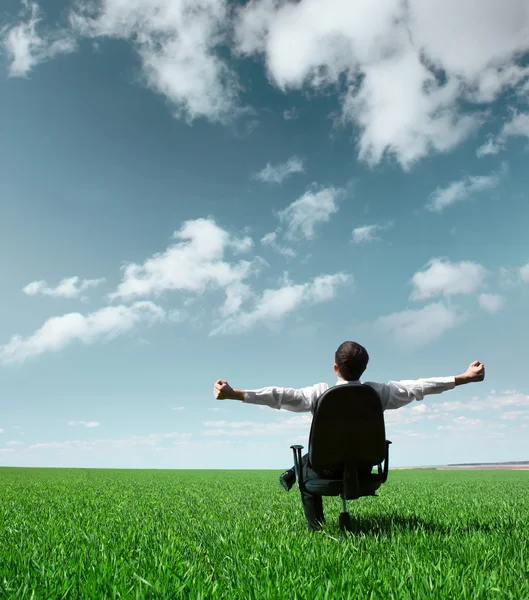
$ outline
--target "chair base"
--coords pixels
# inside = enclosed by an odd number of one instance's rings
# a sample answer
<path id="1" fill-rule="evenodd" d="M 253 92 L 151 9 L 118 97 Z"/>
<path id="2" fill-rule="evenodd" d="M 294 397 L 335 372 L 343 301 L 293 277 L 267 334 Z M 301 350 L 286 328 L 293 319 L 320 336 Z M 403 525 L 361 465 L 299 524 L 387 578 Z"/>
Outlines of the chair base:
<path id="1" fill-rule="evenodd" d="M 352 531 L 353 529 L 352 521 L 351 516 L 349 512 L 341 512 L 339 516 L 339 527 L 341 531 Z"/>

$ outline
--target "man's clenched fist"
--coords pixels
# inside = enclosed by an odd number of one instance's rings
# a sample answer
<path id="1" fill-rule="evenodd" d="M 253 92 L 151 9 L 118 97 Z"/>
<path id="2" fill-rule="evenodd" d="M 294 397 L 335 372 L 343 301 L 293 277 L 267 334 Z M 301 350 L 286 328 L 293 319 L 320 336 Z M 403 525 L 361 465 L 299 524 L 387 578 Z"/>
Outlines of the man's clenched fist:
<path id="1" fill-rule="evenodd" d="M 466 372 L 466 374 L 471 382 L 476 382 L 483 381 L 485 377 L 485 368 L 484 364 L 479 361 L 473 361 L 469 366 Z"/>
<path id="2" fill-rule="evenodd" d="M 234 399 L 234 392 L 233 388 L 229 385 L 227 381 L 221 380 L 220 379 L 215 382 L 214 387 L 214 394 L 215 398 L 219 400 L 228 399 Z"/>

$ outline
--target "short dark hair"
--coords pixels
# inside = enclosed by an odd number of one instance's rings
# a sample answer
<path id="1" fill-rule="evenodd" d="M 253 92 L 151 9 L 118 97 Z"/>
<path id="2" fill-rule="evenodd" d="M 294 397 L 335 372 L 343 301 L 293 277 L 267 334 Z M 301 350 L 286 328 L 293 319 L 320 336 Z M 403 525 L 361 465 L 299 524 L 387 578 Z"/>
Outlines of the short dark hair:
<path id="1" fill-rule="evenodd" d="M 341 344 L 336 351 L 335 356 L 335 362 L 338 368 L 341 377 L 347 381 L 358 381 L 366 369 L 369 359 L 369 355 L 365 348 L 359 344 L 351 341 L 346 341 Z"/>

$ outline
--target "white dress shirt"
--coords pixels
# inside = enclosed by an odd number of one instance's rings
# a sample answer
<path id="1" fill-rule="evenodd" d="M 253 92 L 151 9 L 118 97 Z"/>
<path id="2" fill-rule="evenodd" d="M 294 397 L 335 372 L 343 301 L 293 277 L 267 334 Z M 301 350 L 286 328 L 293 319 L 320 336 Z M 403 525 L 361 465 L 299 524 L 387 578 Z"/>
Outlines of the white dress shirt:
<path id="1" fill-rule="evenodd" d="M 455 387 L 455 377 L 440 377 L 414 380 L 390 381 L 386 384 L 371 382 L 364 382 L 377 392 L 381 400 L 383 410 L 390 409 L 397 409 L 408 404 L 414 400 L 422 400 L 425 395 L 442 393 Z M 297 412 L 310 412 L 314 403 L 330 386 L 326 383 L 319 383 L 312 386 L 300 388 L 268 387 L 245 391 L 243 402 L 251 404 L 264 405 L 274 408 Z M 362 383 L 359 381 L 351 382 L 340 380 L 335 385 L 350 383 Z"/>

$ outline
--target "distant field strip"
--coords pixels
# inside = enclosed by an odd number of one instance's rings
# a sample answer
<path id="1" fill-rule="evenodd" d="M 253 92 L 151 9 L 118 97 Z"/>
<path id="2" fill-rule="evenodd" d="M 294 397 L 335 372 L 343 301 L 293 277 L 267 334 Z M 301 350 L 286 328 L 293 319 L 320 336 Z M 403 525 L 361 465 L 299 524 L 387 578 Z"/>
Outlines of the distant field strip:
<path id="1" fill-rule="evenodd" d="M 278 486 L 276 471 L 144 471 L 0 468 L 0 599 L 126 598 L 278 600 L 305 599 L 337 600 L 438 598 L 442 599 L 529 598 L 529 473 L 522 471 L 465 471 L 407 470 L 392 471 L 378 498 L 365 498 L 349 504 L 358 530 L 352 535 L 341 535 L 336 524 L 340 504 L 336 498 L 324 499 L 328 523 L 323 534 L 307 533 L 297 487 L 287 494 Z"/>

